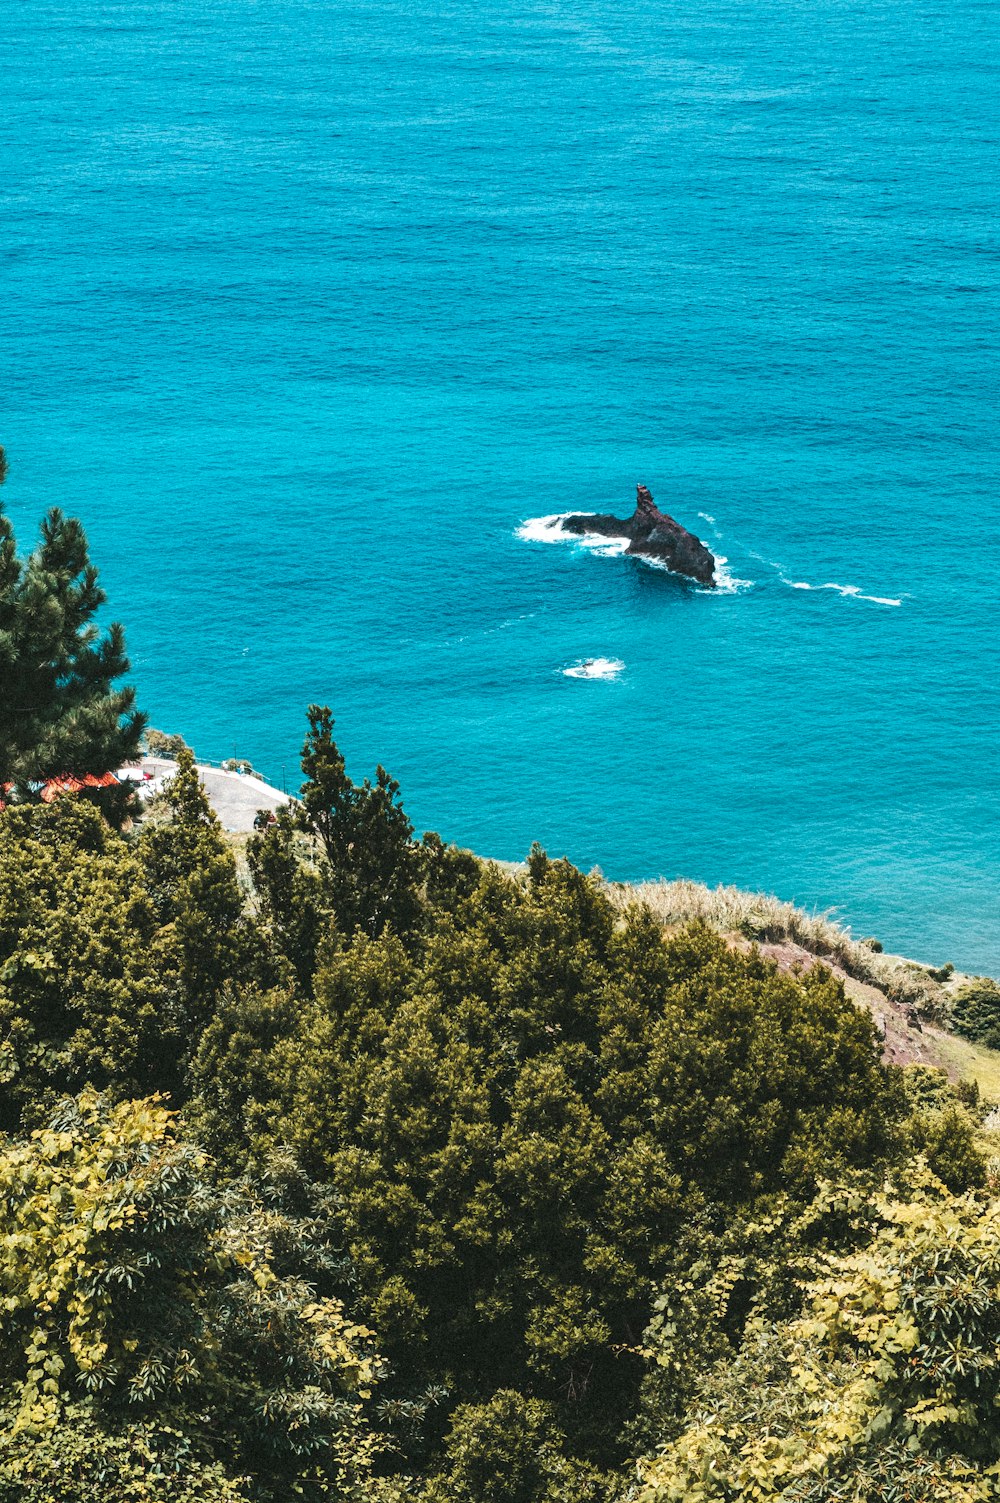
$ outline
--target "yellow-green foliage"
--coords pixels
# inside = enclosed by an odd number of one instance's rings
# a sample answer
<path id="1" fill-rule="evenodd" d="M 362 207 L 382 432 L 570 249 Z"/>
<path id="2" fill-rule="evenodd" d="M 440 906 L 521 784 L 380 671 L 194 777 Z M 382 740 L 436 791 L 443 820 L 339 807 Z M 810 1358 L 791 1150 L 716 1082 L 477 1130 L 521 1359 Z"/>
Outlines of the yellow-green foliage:
<path id="1" fill-rule="evenodd" d="M 888 1192 L 874 1203 L 879 1229 L 862 1249 L 835 1259 L 808 1286 L 803 1314 L 775 1336 L 759 1325 L 751 1329 L 744 1350 L 709 1379 L 686 1429 L 643 1467 L 639 1503 L 708 1503 L 715 1500 L 802 1500 L 935 1499 L 967 1503 L 996 1497 L 1000 1428 L 995 1401 L 1000 1374 L 1000 1206 L 971 1193 L 951 1199 L 928 1175 L 918 1192 L 905 1200 Z"/>
<path id="2" fill-rule="evenodd" d="M 79 1102 L 83 1133 L 49 1128 L 35 1131 L 28 1142 L 11 1144 L 0 1158 L 0 1198 L 5 1208 L 0 1259 L 2 1331 L 13 1362 L 23 1362 L 20 1408 L 14 1428 L 49 1426 L 58 1415 L 63 1396 L 74 1388 L 71 1380 L 134 1364 L 138 1341 L 123 1334 L 113 1334 L 113 1284 L 105 1277 L 118 1245 L 140 1227 L 153 1185 L 163 1172 L 162 1155 L 167 1153 L 168 1112 L 153 1103 L 127 1103 L 99 1122 L 97 1098 L 89 1093 Z M 132 1173 L 120 1178 L 121 1167 L 131 1159 Z M 153 1154 L 135 1154 L 150 1145 Z"/>
<path id="3" fill-rule="evenodd" d="M 178 1429 L 145 1423 L 127 1422 L 113 1432 L 98 1422 L 89 1404 L 75 1403 L 65 1407 L 59 1425 L 41 1432 L 16 1429 L 9 1411 L 0 1411 L 0 1500 L 4 1503 L 250 1503 L 247 1480 L 228 1477 L 222 1466 L 204 1456 L 204 1447 Z"/>
<path id="4" fill-rule="evenodd" d="M 13 1435 L 49 1436 L 64 1420 L 67 1404 L 82 1392 L 92 1394 L 93 1411 L 114 1431 L 125 1415 L 219 1435 L 216 1457 L 232 1471 L 255 1473 L 258 1498 L 273 1495 L 259 1484 L 270 1475 L 304 1497 L 333 1497 L 368 1472 L 375 1444 L 362 1413 L 378 1370 L 367 1331 L 347 1318 L 341 1301 L 276 1268 L 272 1245 L 290 1242 L 287 1218 L 244 1188 L 216 1192 L 206 1156 L 178 1139 L 172 1115 L 157 1101 L 133 1101 L 111 1107 L 89 1091 L 26 1141 L 6 1143 L 0 1156 L 0 1402 L 7 1405 Z"/>

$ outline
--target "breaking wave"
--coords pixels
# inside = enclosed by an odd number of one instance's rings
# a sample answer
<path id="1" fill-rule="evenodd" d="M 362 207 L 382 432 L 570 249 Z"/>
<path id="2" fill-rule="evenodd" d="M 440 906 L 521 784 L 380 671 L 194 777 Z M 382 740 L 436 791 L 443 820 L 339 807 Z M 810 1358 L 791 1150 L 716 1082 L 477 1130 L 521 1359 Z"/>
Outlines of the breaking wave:
<path id="1" fill-rule="evenodd" d="M 571 513 L 553 514 L 525 520 L 516 530 L 516 535 L 523 540 L 528 541 L 552 543 L 568 540 L 571 535 L 561 532 L 558 524 Z"/>
<path id="2" fill-rule="evenodd" d="M 613 538 L 598 534 L 579 534 L 563 532 L 559 524 L 568 516 L 581 514 L 568 512 L 560 514 L 554 514 L 526 520 L 517 530 L 516 535 L 526 541 L 551 543 L 570 542 L 587 548 L 602 556 L 616 556 L 626 552 L 629 542 L 628 538 Z"/>
<path id="3" fill-rule="evenodd" d="M 743 590 L 752 588 L 756 584 L 753 580 L 737 578 L 726 567 L 729 561 L 726 557 L 719 555 L 716 559 L 716 580 L 715 593 L 736 593 Z"/>
<path id="4" fill-rule="evenodd" d="M 586 659 L 561 670 L 564 676 L 581 679 L 612 679 L 617 677 L 624 669 L 626 665 L 622 659 L 602 658 Z"/>

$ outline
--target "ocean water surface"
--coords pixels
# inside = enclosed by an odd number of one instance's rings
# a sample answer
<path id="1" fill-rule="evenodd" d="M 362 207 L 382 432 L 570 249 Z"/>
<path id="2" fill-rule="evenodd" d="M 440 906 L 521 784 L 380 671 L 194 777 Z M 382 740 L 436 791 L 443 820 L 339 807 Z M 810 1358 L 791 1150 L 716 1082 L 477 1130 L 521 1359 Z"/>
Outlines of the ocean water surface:
<path id="1" fill-rule="evenodd" d="M 292 787 L 307 702 L 328 702 L 356 777 L 383 761 L 400 780 L 414 823 L 498 857 L 522 857 L 533 839 L 616 878 L 683 875 L 762 888 L 841 916 L 906 953 L 1000 974 L 997 259 L 998 56 L 995 7 L 980 0 L 619 0 L 437 0 L 20 0 L 3 8 L 0 434 L 12 461 L 5 500 L 26 547 L 44 507 L 57 503 L 84 517 L 114 615 L 125 621 L 141 700 L 158 727 L 182 731 L 205 757 L 239 754 Z M 726 559 L 726 587 L 709 593 L 607 549 L 541 541 L 537 518 L 570 510 L 631 510 L 637 482 Z"/>

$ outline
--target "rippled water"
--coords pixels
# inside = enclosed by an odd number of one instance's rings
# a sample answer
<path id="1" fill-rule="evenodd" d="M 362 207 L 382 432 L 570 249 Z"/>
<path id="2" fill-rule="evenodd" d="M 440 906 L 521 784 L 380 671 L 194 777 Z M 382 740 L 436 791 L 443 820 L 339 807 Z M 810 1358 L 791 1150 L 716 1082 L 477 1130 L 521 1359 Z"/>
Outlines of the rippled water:
<path id="1" fill-rule="evenodd" d="M 1000 972 L 997 571 L 997 55 L 994 8 L 971 0 L 814 0 L 440 4 L 173 0 L 169 3 L 19 0 L 0 14 L 4 59 L 0 434 L 13 460 L 6 500 L 26 541 L 43 507 L 57 501 L 84 516 L 154 724 L 184 731 L 205 756 L 240 754 L 291 785 L 307 701 L 329 701 L 356 775 L 382 759 L 400 779 L 414 820 L 489 854 L 522 856 L 533 838 L 620 878 L 679 874 L 764 887 L 809 905 L 835 905 L 857 929 L 917 955 Z M 571 510 L 631 510 L 637 481 L 726 558 L 731 588 L 710 595 L 607 549 L 532 541 L 531 519 Z M 625 665 L 606 676 L 566 674 L 591 658 Z"/>

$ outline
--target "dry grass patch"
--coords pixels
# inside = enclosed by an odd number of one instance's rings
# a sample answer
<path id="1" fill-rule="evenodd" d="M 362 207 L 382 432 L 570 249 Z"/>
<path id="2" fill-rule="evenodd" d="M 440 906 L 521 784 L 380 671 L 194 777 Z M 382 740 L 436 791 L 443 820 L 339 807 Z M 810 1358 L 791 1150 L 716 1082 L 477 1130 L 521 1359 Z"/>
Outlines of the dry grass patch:
<path id="1" fill-rule="evenodd" d="M 812 914 L 775 897 L 725 886 L 713 888 L 685 879 L 670 881 L 661 880 L 637 884 L 608 884 L 609 897 L 621 908 L 636 900 L 646 904 L 665 927 L 672 928 L 700 919 L 723 934 L 735 934 L 763 943 L 791 942 L 841 968 L 847 974 L 882 991 L 893 1004 L 914 1006 L 924 1018 L 943 1019 L 948 1015 L 948 992 L 924 967 L 898 956 L 883 954 L 872 941 L 857 940 L 828 913 Z"/>

